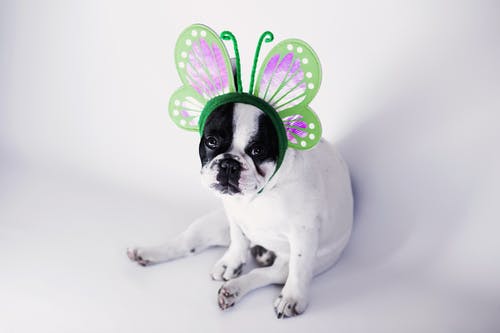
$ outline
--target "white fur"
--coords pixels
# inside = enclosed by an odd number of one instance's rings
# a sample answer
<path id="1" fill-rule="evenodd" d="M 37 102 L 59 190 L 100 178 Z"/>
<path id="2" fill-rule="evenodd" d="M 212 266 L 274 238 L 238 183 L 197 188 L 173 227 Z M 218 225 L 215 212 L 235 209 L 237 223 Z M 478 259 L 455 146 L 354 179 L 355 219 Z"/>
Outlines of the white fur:
<path id="1" fill-rule="evenodd" d="M 215 265 L 211 274 L 213 279 L 226 281 L 219 291 L 218 302 L 223 309 L 231 306 L 246 293 L 256 288 L 270 284 L 285 284 L 274 305 L 279 318 L 301 314 L 307 306 L 309 299 L 309 286 L 312 278 L 332 266 L 337 260 L 349 240 L 353 219 L 353 201 L 348 168 L 338 152 L 323 139 L 310 151 L 288 149 L 281 168 L 271 180 L 274 162 L 265 166 L 265 178 L 256 172 L 250 157 L 245 154 L 244 148 L 257 129 L 257 118 L 261 111 L 252 106 L 238 104 L 235 109 L 235 132 L 230 153 L 243 163 L 241 178 L 242 195 L 221 195 L 225 213 L 218 212 L 199 219 L 175 240 L 154 248 L 135 248 L 127 250 L 129 257 L 143 265 L 175 259 L 214 245 L 229 245 L 225 254 Z M 255 269 L 239 277 L 241 265 L 247 262 L 250 244 L 258 244 L 275 253 L 277 258 L 272 266 Z M 214 163 L 208 163 L 202 172 L 203 182 L 210 187 L 215 181 Z M 264 187 L 262 194 L 257 192 Z"/>

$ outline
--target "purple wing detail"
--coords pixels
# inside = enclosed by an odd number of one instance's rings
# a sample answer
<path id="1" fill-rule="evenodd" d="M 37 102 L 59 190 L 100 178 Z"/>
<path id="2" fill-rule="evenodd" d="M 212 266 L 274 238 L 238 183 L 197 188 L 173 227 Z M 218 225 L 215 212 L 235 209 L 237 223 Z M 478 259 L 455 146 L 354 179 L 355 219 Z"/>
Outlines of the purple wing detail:
<path id="1" fill-rule="evenodd" d="M 215 88 L 212 81 L 211 83 L 209 72 L 204 62 L 204 59 L 201 53 L 201 49 L 199 43 L 193 43 L 192 49 L 188 57 L 189 61 L 187 65 L 187 71 L 188 77 L 190 77 L 195 84 L 202 87 L 203 94 L 209 98 L 215 97 L 214 96 L 213 92 Z"/>
<path id="2" fill-rule="evenodd" d="M 207 100 L 225 93 L 229 92 L 228 79 L 229 74 L 221 51 L 218 45 L 214 43 L 210 46 L 205 39 L 202 38 L 193 42 L 191 50 L 187 56 L 186 73 L 186 77 L 189 84 L 202 96 Z"/>
<path id="3" fill-rule="evenodd" d="M 219 73 L 217 65 L 215 61 L 215 57 L 212 51 L 207 43 L 204 39 L 200 39 L 200 46 L 203 58 L 207 67 L 209 74 L 212 79 L 214 87 L 214 92 L 221 90 L 221 82 Z"/>
<path id="4" fill-rule="evenodd" d="M 274 96 L 279 89 L 282 83 L 285 79 L 288 74 L 293 58 L 293 53 L 287 53 L 283 58 L 276 68 L 273 75 L 270 80 L 269 87 L 267 93 L 264 97 L 265 100 L 269 96 Z"/>
<path id="5" fill-rule="evenodd" d="M 224 61 L 222 53 L 220 49 L 217 45 L 218 44 L 213 44 L 212 48 L 213 50 L 214 55 L 216 64 L 219 74 L 219 76 L 221 80 L 221 88 L 223 92 L 224 93 L 225 93 L 229 92 L 228 73 L 225 62 Z"/>
<path id="6" fill-rule="evenodd" d="M 186 77 L 188 82 L 192 88 L 193 88 L 202 96 L 205 94 L 204 87 L 201 83 L 197 83 L 202 79 L 198 79 L 198 75 L 195 70 L 194 70 L 190 64 L 188 64 L 187 67 L 187 75 Z"/>
<path id="7" fill-rule="evenodd" d="M 263 99 L 267 92 L 269 84 L 271 81 L 272 77 L 277 65 L 280 58 L 280 54 L 277 54 L 272 57 L 271 57 L 264 70 L 260 84 L 258 95 L 258 97 L 262 98 Z"/>
<path id="8" fill-rule="evenodd" d="M 274 107 L 278 112 L 292 107 L 302 102 L 306 96 L 307 86 L 305 82 L 305 76 L 301 66 L 301 62 L 292 51 L 281 57 L 280 53 L 271 57 L 266 65 L 265 69 L 259 83 L 258 97 L 262 98 Z"/>
<path id="9" fill-rule="evenodd" d="M 303 116 L 299 114 L 295 114 L 282 119 L 286 132 L 288 140 L 293 144 L 297 144 L 298 142 L 296 137 L 304 138 L 309 134 L 306 132 L 307 126 L 306 122 L 303 121 Z"/>

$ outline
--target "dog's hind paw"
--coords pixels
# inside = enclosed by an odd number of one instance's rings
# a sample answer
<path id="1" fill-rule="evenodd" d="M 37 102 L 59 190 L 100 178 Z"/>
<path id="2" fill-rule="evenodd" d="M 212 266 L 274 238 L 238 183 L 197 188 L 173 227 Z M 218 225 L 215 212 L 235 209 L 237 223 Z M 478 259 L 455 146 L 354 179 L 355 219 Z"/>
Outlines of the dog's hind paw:
<path id="1" fill-rule="evenodd" d="M 147 266 L 151 265 L 156 263 L 149 255 L 144 249 L 138 248 L 127 248 L 127 255 L 130 260 L 144 267 Z"/>

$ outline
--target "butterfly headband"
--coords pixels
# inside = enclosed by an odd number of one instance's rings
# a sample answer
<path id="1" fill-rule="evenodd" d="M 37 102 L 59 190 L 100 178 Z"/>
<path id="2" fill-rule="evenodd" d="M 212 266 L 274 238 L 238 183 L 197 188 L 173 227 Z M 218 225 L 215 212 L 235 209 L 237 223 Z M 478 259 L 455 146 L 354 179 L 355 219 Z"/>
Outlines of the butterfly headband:
<path id="1" fill-rule="evenodd" d="M 312 148 L 320 141 L 322 129 L 319 119 L 308 105 L 319 89 L 321 78 L 321 67 L 317 56 L 308 44 L 298 39 L 287 39 L 274 46 L 264 60 L 255 79 L 259 53 L 263 42 L 270 43 L 275 37 L 268 30 L 260 36 L 255 53 L 248 92 L 242 92 L 240 60 L 236 37 L 229 31 L 222 32 L 220 37 L 208 27 L 200 24 L 194 24 L 185 29 L 180 35 L 175 45 L 175 62 L 183 86 L 174 92 L 169 103 L 169 115 L 176 125 L 185 130 L 199 131 L 202 136 L 205 123 L 212 111 L 227 103 L 240 103 L 253 105 L 269 116 L 277 132 L 279 144 L 279 153 L 276 170 L 281 166 L 287 147 L 303 150 Z M 236 61 L 236 83 L 235 85 L 231 61 L 222 40 L 232 40 Z"/>

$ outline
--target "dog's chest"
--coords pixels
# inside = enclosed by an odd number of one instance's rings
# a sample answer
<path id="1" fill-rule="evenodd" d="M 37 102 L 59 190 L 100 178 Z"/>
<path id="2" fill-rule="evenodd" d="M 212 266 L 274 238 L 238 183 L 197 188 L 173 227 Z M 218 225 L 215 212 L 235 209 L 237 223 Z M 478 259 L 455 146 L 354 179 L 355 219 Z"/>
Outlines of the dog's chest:
<path id="1" fill-rule="evenodd" d="M 287 236 L 289 229 L 288 220 L 286 215 L 287 211 L 282 201 L 271 198 L 260 198 L 249 203 L 237 202 L 225 203 L 226 212 L 231 220 L 239 226 L 245 235 L 252 243 L 260 245 L 272 250 L 278 251 L 283 250 L 288 246 Z"/>

